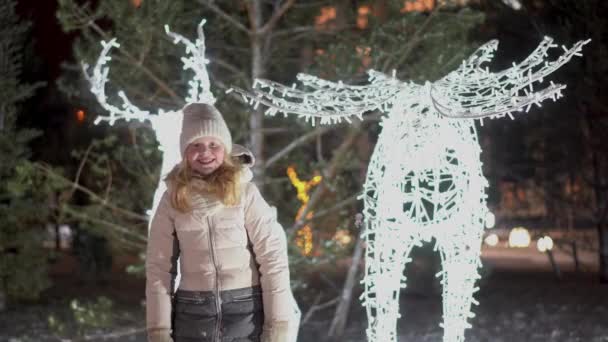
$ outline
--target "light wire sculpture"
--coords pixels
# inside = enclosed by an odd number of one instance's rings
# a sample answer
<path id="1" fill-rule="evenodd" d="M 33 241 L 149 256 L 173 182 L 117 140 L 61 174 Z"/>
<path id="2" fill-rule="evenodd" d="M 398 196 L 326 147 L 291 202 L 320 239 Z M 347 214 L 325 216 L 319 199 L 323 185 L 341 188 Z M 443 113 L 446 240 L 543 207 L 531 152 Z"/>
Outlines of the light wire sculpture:
<path id="1" fill-rule="evenodd" d="M 88 73 L 89 65 L 83 62 L 83 71 L 91 86 L 91 91 L 95 96 L 99 103 L 109 114 L 108 116 L 99 116 L 94 123 L 106 122 L 112 126 L 117 120 L 136 120 L 141 122 L 149 121 L 159 143 L 159 148 L 163 154 L 161 170 L 161 176 L 156 187 L 152 208 L 147 214 L 151 215 L 155 210 L 166 187 L 162 176 L 168 174 L 174 166 L 178 164 L 181 160 L 179 144 L 179 133 L 181 128 L 182 120 L 179 110 L 173 111 L 166 111 L 160 108 L 155 115 L 132 104 L 123 91 L 116 93 L 123 103 L 120 107 L 110 104 L 104 88 L 108 80 L 109 68 L 108 64 L 111 60 L 109 54 L 112 48 L 120 48 L 115 38 L 107 42 L 101 42 L 103 48 L 91 74 Z M 182 57 L 183 69 L 193 71 L 194 75 L 190 81 L 188 95 L 185 99 L 186 103 L 200 102 L 214 104 L 216 100 L 210 90 L 210 83 L 206 65 L 209 61 L 205 57 L 205 42 L 203 28 L 206 20 L 202 20 L 197 27 L 198 38 L 193 42 L 181 35 L 170 31 L 169 27 L 165 25 L 166 34 L 173 39 L 174 44 L 182 43 L 185 47 L 185 57 Z"/>
<path id="2" fill-rule="evenodd" d="M 310 75 L 300 74 L 297 78 L 304 86 L 303 90 L 266 80 L 256 80 L 252 92 L 234 88 L 253 108 L 264 104 L 268 115 L 293 114 L 315 123 L 315 117 L 323 124 L 332 124 L 355 117 L 361 119 L 364 113 L 375 110 L 386 113 L 381 122 L 382 130 L 372 155 L 362 194 L 366 224 L 365 237 L 367 242 L 363 300 L 368 316 L 368 341 L 392 342 L 397 340 L 396 324 L 399 317 L 399 291 L 405 284 L 404 268 L 413 247 L 434 238 L 442 261 L 443 307 L 444 341 L 455 342 L 464 341 L 464 330 L 471 327 L 468 319 L 473 317 L 470 304 L 477 304 L 473 296 L 476 291 L 475 282 L 479 278 L 480 252 L 484 224 L 491 224 L 494 218 L 487 208 L 485 189 L 489 185 L 482 173 L 481 149 L 477 139 L 475 119 L 512 117 L 515 112 L 529 109 L 547 99 L 557 100 L 565 86 L 551 83 L 546 88 L 535 91 L 532 86 L 576 56 L 581 56 L 582 46 L 590 41 L 579 41 L 556 60 L 546 61 L 549 49 L 558 47 L 546 36 L 536 50 L 520 63 L 500 72 L 490 72 L 484 64 L 492 60 L 498 41 L 491 41 L 480 47 L 457 69 L 438 81 L 421 85 L 411 82 L 404 82 L 376 71 L 369 71 L 369 85 L 356 86 L 324 80 Z"/>

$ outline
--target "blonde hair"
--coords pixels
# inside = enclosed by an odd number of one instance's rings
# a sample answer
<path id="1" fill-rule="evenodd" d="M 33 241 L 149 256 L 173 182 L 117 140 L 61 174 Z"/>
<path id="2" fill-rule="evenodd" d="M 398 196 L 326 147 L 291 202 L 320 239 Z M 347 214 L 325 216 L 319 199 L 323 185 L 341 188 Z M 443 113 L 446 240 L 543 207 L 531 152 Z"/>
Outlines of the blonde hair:
<path id="1" fill-rule="evenodd" d="M 211 195 L 218 197 L 223 204 L 229 206 L 233 206 L 239 203 L 240 199 L 240 181 L 241 169 L 239 160 L 227 156 L 224 161 L 213 173 L 203 176 L 199 175 L 192 170 L 185 158 L 169 173 L 165 179 L 170 185 L 171 191 L 171 203 L 173 207 L 181 212 L 187 212 L 192 210 L 191 199 L 194 194 Z"/>

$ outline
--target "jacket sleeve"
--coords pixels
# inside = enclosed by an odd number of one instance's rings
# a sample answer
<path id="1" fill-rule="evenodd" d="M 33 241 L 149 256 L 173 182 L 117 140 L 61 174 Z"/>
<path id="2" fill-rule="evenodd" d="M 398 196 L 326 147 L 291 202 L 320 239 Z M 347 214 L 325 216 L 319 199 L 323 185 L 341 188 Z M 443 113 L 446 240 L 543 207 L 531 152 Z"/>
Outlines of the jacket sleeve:
<path id="1" fill-rule="evenodd" d="M 174 226 L 174 222 L 171 216 L 171 207 L 168 192 L 165 192 L 153 217 L 150 225 L 146 255 L 146 324 L 150 342 L 157 342 L 153 336 L 168 335 L 171 328 L 171 297 L 174 291 L 177 268 L 177 262 L 179 255 L 179 246 Z"/>
<path id="2" fill-rule="evenodd" d="M 286 237 L 283 228 L 277 221 L 275 209 L 270 207 L 262 197 L 257 187 L 252 183 L 247 183 L 245 193 L 245 227 L 252 244 L 256 260 L 259 265 L 260 281 L 263 293 L 263 302 L 265 318 L 264 330 L 272 330 L 272 326 L 280 326 L 282 322 L 288 322 L 293 314 L 293 296 L 291 292 Z"/>

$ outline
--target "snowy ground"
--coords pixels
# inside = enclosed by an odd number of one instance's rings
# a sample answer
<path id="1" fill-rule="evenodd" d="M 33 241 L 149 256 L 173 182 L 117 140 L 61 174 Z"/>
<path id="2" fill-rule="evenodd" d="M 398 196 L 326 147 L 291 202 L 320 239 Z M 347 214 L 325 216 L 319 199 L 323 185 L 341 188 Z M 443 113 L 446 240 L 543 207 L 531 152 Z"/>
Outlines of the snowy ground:
<path id="1" fill-rule="evenodd" d="M 475 296 L 481 304 L 473 309 L 477 315 L 471 322 L 474 327 L 466 332 L 467 341 L 517 342 L 521 341 L 608 342 L 608 285 L 599 285 L 595 275 L 588 273 L 565 273 L 560 281 L 549 271 L 513 270 L 501 263 L 492 264 L 492 260 L 486 260 L 486 272 L 480 283 L 481 291 Z M 0 341 L 68 341 L 74 330 L 67 319 L 65 338 L 61 339 L 49 329 L 47 322 L 50 313 L 60 317 L 69 317 L 69 309 L 66 299 L 74 296 L 91 298 L 97 295 L 106 295 L 114 300 L 117 314 L 113 329 L 89 330 L 83 333 L 86 338 L 70 338 L 74 341 L 145 341 L 143 330 L 144 314 L 141 306 L 143 284 L 141 280 L 122 277 L 111 280 L 110 285 L 99 287 L 84 287 L 67 277 L 60 278 L 58 285 L 45 295 L 46 305 L 23 306 L 16 310 L 0 313 Z M 398 325 L 399 341 L 418 342 L 442 340 L 442 332 L 439 325 L 441 318 L 441 299 L 432 285 L 406 290 L 401 297 L 401 309 L 403 316 Z M 301 330 L 299 342 L 321 342 L 334 310 L 328 309 L 313 317 Z M 354 302 L 344 341 L 365 341 L 364 334 L 366 320 L 363 309 L 360 304 Z"/>

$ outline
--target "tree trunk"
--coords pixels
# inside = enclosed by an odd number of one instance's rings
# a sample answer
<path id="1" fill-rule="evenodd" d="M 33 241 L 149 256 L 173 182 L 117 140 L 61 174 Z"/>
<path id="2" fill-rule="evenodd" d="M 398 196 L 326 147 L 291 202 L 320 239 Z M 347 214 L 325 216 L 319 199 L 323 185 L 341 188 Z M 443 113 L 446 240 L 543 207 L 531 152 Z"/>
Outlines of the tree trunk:
<path id="1" fill-rule="evenodd" d="M 584 117 L 584 128 L 583 132 L 589 151 L 591 162 L 592 173 L 591 182 L 591 188 L 593 189 L 595 200 L 595 206 L 596 226 L 598 234 L 599 281 L 603 284 L 608 284 L 608 224 L 607 220 L 608 212 L 608 193 L 607 195 L 608 181 L 604 173 L 606 168 L 602 166 L 601 156 L 598 150 L 603 147 L 602 143 L 594 141 L 594 137 L 598 139 L 603 136 L 603 132 L 594 129 L 595 126 L 588 113 Z"/>
<path id="2" fill-rule="evenodd" d="M 359 264 L 363 253 L 364 239 L 363 237 L 364 231 L 361 230 L 362 224 L 362 214 L 357 214 L 356 224 L 359 234 L 353 254 L 351 264 L 348 271 L 347 276 L 339 303 L 336 309 L 327 337 L 327 341 L 341 341 L 345 329 L 349 311 L 352 300 L 352 293 L 356 278 L 359 268 Z"/>
<path id="3" fill-rule="evenodd" d="M 608 227 L 599 222 L 597 226 L 598 231 L 599 245 L 599 273 L 600 283 L 604 284 L 608 284 Z"/>
<path id="4" fill-rule="evenodd" d="M 265 71 L 264 64 L 264 57 L 263 52 L 264 38 L 260 31 L 262 24 L 263 17 L 261 0 L 252 1 L 249 9 L 250 13 L 251 29 L 252 33 L 251 38 L 251 49 L 252 53 L 251 70 L 252 85 L 255 79 L 263 77 Z M 264 177 L 264 169 L 265 159 L 264 157 L 263 112 L 261 108 L 252 111 L 249 122 L 251 133 L 250 140 L 251 150 L 257 160 L 253 167 L 254 181 L 258 186 L 263 185 L 261 181 Z"/>

